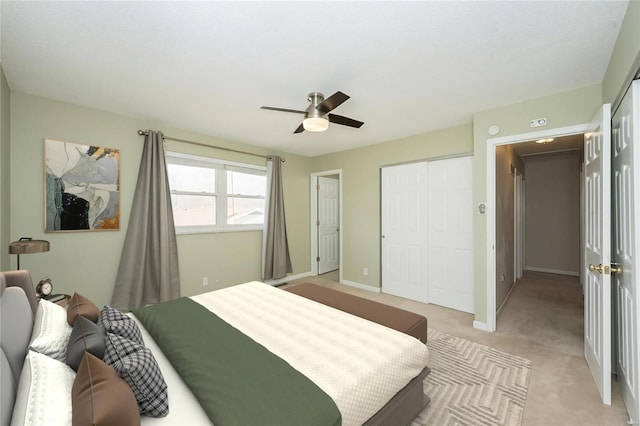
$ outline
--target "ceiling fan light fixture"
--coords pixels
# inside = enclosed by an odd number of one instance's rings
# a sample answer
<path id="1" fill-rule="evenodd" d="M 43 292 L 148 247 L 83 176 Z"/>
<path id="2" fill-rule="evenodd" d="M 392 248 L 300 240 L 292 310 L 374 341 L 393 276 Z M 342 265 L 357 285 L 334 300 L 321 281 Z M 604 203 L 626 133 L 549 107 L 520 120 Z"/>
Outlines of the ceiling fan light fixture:
<path id="1" fill-rule="evenodd" d="M 315 132 L 322 132 L 327 130 L 329 126 L 329 120 L 323 117 L 308 117 L 303 120 L 303 126 L 306 131 Z"/>

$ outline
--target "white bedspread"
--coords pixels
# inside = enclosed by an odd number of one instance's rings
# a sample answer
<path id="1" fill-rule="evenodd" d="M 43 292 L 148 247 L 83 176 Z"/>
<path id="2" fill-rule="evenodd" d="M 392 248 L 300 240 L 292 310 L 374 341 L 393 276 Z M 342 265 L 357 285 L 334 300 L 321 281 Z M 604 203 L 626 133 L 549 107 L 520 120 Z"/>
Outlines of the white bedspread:
<path id="1" fill-rule="evenodd" d="M 335 401 L 343 417 L 343 425 L 360 425 L 372 416 L 427 365 L 428 351 L 425 345 L 412 337 L 383 326 L 259 282 L 251 282 L 191 297 L 196 301 L 291 365 L 314 382 Z"/>

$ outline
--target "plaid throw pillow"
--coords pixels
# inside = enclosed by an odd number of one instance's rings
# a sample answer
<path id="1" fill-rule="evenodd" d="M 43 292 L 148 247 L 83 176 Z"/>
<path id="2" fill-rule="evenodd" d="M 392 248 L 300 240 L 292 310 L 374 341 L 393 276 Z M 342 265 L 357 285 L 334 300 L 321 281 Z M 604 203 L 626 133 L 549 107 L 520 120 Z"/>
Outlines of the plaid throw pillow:
<path id="1" fill-rule="evenodd" d="M 107 333 L 112 333 L 143 345 L 145 345 L 140 331 L 134 320 L 120 311 L 110 306 L 104 306 L 100 313 L 97 324 Z"/>
<path id="2" fill-rule="evenodd" d="M 118 374 L 130 387 L 137 401 L 140 413 L 153 417 L 162 417 L 167 415 L 169 411 L 167 386 L 157 363 L 150 350 L 142 345 L 112 333 L 107 333 L 104 362 L 112 367 Z"/>

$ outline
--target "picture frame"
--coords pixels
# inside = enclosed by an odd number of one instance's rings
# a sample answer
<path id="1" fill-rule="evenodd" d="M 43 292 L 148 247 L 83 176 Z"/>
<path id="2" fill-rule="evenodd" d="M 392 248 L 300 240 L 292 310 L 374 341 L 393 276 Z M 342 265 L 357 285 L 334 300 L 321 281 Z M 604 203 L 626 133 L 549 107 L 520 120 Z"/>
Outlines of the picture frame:
<path id="1" fill-rule="evenodd" d="M 45 232 L 108 231 L 120 230 L 120 151 L 116 149 L 87 144 L 69 142 L 50 139 L 44 139 Z"/>

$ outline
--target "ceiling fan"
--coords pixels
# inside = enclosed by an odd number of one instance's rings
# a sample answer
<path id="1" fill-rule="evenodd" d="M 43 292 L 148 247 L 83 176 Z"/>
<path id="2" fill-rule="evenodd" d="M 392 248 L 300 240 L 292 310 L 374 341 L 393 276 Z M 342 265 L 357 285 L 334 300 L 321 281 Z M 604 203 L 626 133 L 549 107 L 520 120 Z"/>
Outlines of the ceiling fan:
<path id="1" fill-rule="evenodd" d="M 294 133 L 300 133 L 305 130 L 313 132 L 321 132 L 327 130 L 330 122 L 351 127 L 359 128 L 365 123 L 350 118 L 329 113 L 350 98 L 349 96 L 339 91 L 325 99 L 323 94 L 319 92 L 313 92 L 308 95 L 308 99 L 310 104 L 305 111 L 265 106 L 262 106 L 261 109 L 303 114 L 305 117 Z"/>

